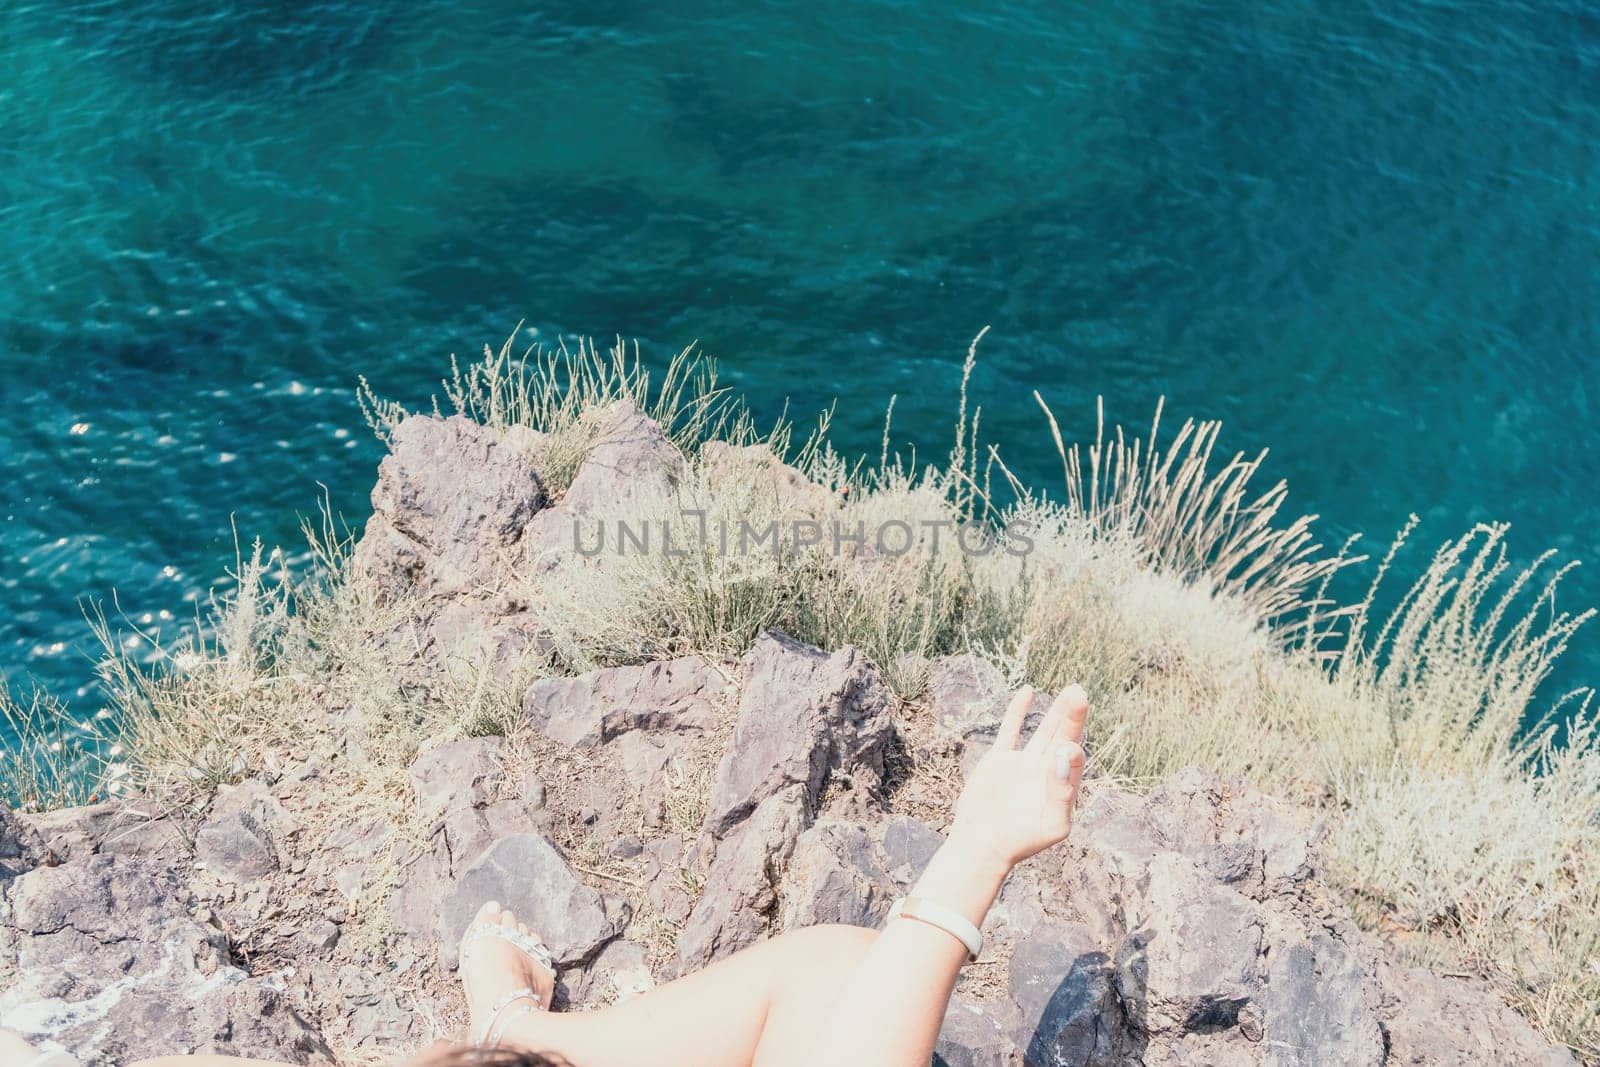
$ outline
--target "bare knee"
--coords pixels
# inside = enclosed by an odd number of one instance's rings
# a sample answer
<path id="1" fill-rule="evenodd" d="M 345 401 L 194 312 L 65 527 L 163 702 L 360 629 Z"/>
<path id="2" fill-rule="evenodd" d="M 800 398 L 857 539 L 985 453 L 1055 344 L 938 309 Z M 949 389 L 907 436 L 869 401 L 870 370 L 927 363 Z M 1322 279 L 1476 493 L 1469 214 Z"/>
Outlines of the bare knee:
<path id="1" fill-rule="evenodd" d="M 790 931 L 783 937 L 795 939 L 798 947 L 812 960 L 829 968 L 847 969 L 853 967 L 868 951 L 878 936 L 878 930 L 839 923 L 823 923 Z"/>

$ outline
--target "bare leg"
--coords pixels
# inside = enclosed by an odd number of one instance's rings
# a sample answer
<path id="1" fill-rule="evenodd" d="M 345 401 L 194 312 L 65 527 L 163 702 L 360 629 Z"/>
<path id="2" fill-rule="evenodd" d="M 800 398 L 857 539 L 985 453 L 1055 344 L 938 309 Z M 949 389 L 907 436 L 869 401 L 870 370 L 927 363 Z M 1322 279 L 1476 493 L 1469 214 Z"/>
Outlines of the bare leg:
<path id="1" fill-rule="evenodd" d="M 789 932 L 621 1004 L 593 1012 L 524 1015 L 508 1028 L 504 1044 L 560 1055 L 581 1067 L 635 1067 L 643 1062 L 658 1067 L 778 1067 L 802 1064 L 844 981 L 877 937 L 875 930 L 827 924 Z"/>
<path id="2" fill-rule="evenodd" d="M 519 1015 L 505 1027 L 501 1044 L 558 1055 L 580 1067 L 757 1067 L 809 1067 L 808 1052 L 847 978 L 877 937 L 876 931 L 841 925 L 822 925 L 789 932 L 621 1004 L 590 1012 L 556 1013 L 540 1010 Z M 484 1013 L 507 992 L 530 984 L 548 1004 L 548 979 L 518 952 L 490 940 L 476 947 L 470 973 L 463 973 L 476 1036 L 490 1021 Z M 135 1067 L 251 1067 L 263 1061 L 200 1055 L 144 1061 Z M 524 930 L 512 915 L 488 904 L 480 915 Z"/>

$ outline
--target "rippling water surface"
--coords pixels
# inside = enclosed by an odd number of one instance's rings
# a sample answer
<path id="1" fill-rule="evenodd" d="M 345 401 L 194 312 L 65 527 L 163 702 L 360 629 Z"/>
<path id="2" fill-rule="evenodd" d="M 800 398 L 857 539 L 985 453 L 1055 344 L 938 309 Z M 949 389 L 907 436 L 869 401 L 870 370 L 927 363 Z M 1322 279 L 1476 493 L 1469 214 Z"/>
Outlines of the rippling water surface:
<path id="1" fill-rule="evenodd" d="M 1357 529 L 1385 538 L 1415 510 L 1430 544 L 1484 518 L 1512 520 L 1517 549 L 1600 556 L 1597 169 L 1600 140 L 1600 20 L 1578 3 L 1251 5 L 1192 0 L 1116 4 L 834 5 L 539 3 L 505 0 L 15 0 L 0 7 L 0 662 L 15 688 L 32 678 L 94 708 L 83 601 L 113 594 L 131 620 L 170 634 L 223 576 L 238 532 L 291 546 L 325 486 L 337 508 L 360 521 L 379 453 L 352 400 L 358 373 L 389 394 L 421 401 L 453 352 L 470 355 L 524 319 L 547 339 L 570 333 L 637 336 L 657 356 L 697 339 L 763 415 L 818 409 L 837 394 L 843 442 L 875 452 L 885 403 L 897 393 L 896 429 L 928 450 L 946 446 L 959 363 L 971 335 L 992 323 L 974 390 L 1017 469 L 1048 483 L 1059 469 L 1028 391 L 1037 386 L 1076 430 L 1091 434 L 1096 393 L 1116 419 L 1142 423 L 1164 393 L 1172 413 L 1224 418 L 1226 445 L 1273 448 L 1272 466 L 1335 542 Z M 1600 602 L 1600 570 L 1572 581 L 1568 606 Z M 1590 634 L 1566 673 L 1593 680 L 1600 650 Z"/>

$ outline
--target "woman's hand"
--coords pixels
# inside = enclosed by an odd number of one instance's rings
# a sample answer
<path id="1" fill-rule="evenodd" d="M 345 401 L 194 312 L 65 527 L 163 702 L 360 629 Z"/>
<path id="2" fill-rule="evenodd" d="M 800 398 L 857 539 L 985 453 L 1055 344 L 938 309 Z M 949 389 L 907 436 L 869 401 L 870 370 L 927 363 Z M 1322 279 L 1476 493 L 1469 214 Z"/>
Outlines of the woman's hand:
<path id="1" fill-rule="evenodd" d="M 1070 830 L 1073 806 L 1084 766 L 1083 738 L 1088 699 L 1075 685 L 1060 695 L 1026 746 L 1018 749 L 1019 735 L 1033 695 L 1027 690 L 1011 700 L 994 745 L 973 770 L 962 793 L 948 840 L 936 851 L 919 878 L 911 895 L 952 910 L 980 929 L 1013 864 L 1063 839 Z M 914 919 L 889 923 L 842 986 L 810 1063 L 871 1063 L 883 1067 L 925 1067 L 931 1061 L 958 971 L 967 958 L 967 945 L 947 931 Z"/>
<path id="2" fill-rule="evenodd" d="M 1064 839 L 1069 833 L 1085 760 L 1083 745 L 1088 704 L 1084 690 L 1073 684 L 1062 691 L 1025 745 L 1019 746 L 1020 733 L 1034 696 L 1032 689 L 1023 689 L 1012 697 L 992 747 L 976 765 L 957 801 L 950 839 L 1001 863 L 1006 869 Z"/>

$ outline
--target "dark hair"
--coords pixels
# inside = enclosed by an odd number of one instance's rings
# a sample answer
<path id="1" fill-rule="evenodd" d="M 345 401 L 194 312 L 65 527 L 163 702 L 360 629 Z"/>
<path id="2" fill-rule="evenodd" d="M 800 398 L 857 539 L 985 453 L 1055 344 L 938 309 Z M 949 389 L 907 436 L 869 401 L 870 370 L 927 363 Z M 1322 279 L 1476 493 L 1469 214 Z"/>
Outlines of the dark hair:
<path id="1" fill-rule="evenodd" d="M 431 1051 L 414 1063 L 413 1067 L 575 1067 L 565 1059 L 551 1053 L 541 1053 L 519 1050 L 507 1047 L 488 1049 L 465 1045 L 454 1045 Z"/>

